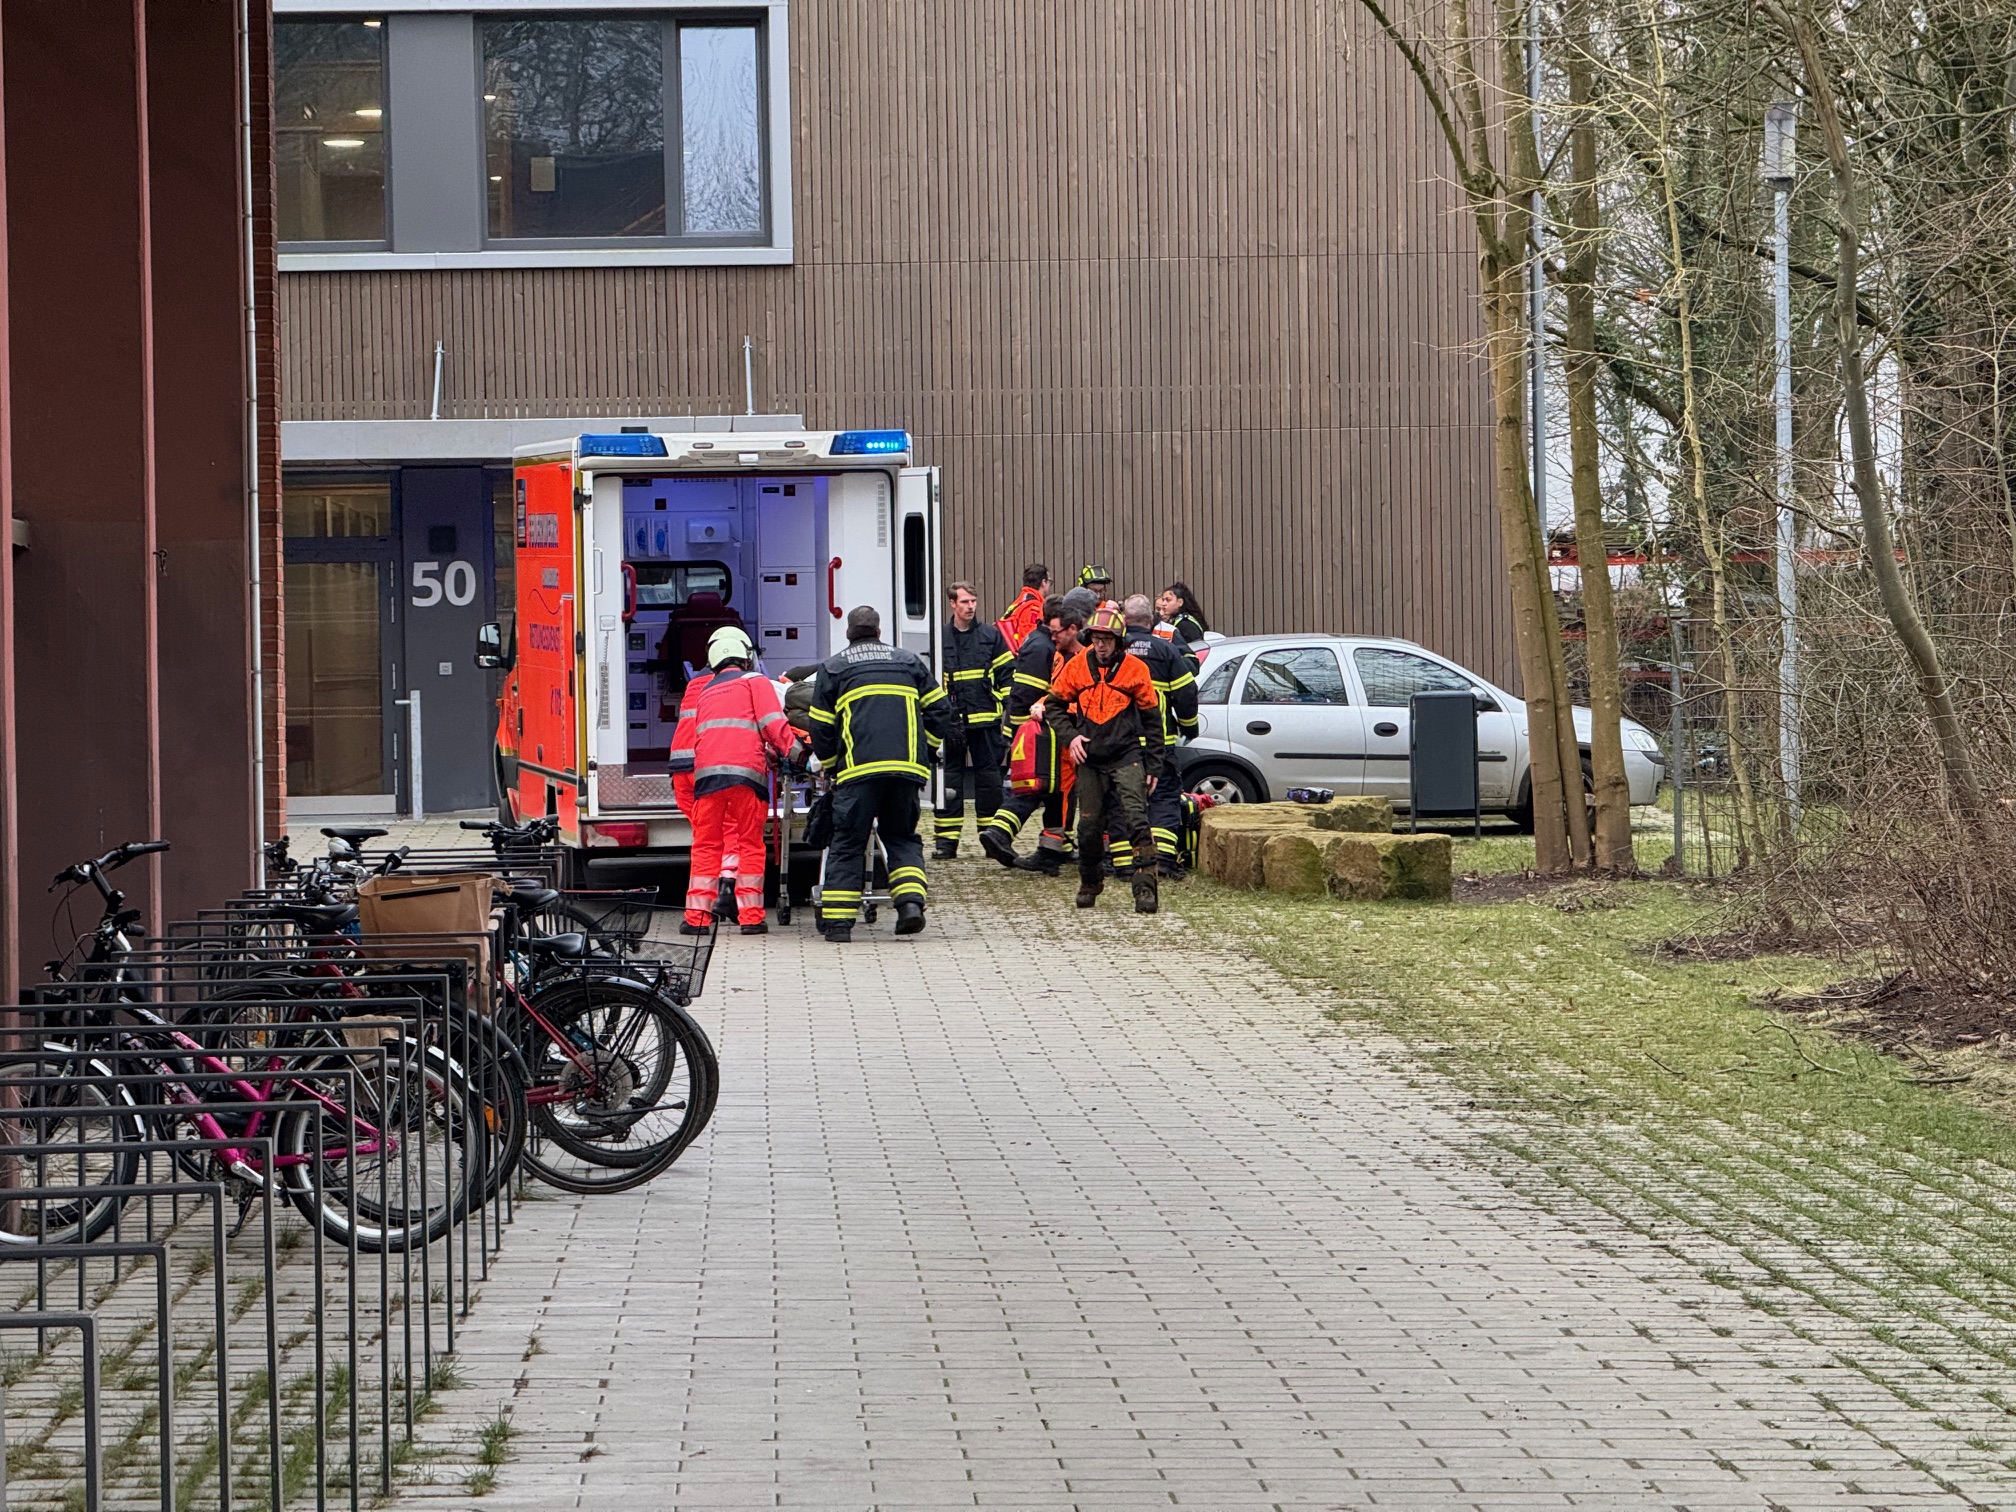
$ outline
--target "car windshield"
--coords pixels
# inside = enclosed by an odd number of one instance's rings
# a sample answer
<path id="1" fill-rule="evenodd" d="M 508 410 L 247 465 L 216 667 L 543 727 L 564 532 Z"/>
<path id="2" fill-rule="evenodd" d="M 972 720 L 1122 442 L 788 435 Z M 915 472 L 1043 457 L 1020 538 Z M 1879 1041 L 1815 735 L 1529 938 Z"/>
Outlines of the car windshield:
<path id="1" fill-rule="evenodd" d="M 1349 696 L 1336 654 L 1327 648 L 1311 647 L 1268 651 L 1257 654 L 1242 695 L 1243 703 L 1348 704 Z"/>

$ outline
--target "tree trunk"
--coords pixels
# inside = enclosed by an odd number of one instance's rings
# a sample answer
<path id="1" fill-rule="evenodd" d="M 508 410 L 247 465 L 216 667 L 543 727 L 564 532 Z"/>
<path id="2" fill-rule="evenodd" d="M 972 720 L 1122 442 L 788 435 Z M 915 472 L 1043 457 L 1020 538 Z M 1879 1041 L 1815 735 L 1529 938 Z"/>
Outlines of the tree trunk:
<path id="1" fill-rule="evenodd" d="M 1835 306 L 1844 406 L 1851 446 L 1851 473 L 1872 570 L 1883 609 L 1911 664 L 1932 727 L 1950 802 L 1962 820 L 1975 825 L 1987 818 L 1986 805 L 1937 648 L 1921 620 L 1897 562 L 1894 541 L 1881 493 L 1856 300 L 1859 277 L 1859 212 L 1855 176 L 1833 89 L 1810 17 L 1803 11 L 1791 16 L 1771 5 L 1797 47 L 1822 131 L 1835 186 L 1838 259 Z"/>
<path id="2" fill-rule="evenodd" d="M 1595 804 L 1594 856 L 1598 870 L 1627 875 L 1637 871 L 1632 840 L 1630 794 L 1621 738 L 1622 698 L 1616 613 L 1608 570 L 1601 494 L 1598 428 L 1595 278 L 1598 270 L 1600 222 L 1597 198 L 1597 150 L 1586 0 L 1570 0 L 1565 19 L 1568 81 L 1571 110 L 1569 228 L 1564 287 L 1567 320 L 1566 371 L 1573 499 L 1583 602 L 1592 715 L 1591 765 Z"/>

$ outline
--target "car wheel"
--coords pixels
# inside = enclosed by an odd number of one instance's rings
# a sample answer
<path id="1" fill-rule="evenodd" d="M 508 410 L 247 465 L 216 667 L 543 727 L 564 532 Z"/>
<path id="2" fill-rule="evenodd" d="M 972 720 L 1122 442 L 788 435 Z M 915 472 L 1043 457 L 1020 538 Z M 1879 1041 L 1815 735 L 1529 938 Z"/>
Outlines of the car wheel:
<path id="1" fill-rule="evenodd" d="M 1203 763 L 1190 768 L 1184 775 L 1185 790 L 1194 794 L 1213 797 L 1219 802 L 1236 803 L 1252 803 L 1260 801 L 1260 796 L 1252 779 L 1238 767 L 1220 763 Z"/>

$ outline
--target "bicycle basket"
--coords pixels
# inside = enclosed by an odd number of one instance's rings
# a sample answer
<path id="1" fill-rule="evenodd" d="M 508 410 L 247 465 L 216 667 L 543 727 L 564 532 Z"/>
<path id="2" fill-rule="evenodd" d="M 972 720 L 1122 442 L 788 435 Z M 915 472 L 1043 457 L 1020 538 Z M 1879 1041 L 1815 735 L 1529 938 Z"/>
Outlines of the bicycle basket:
<path id="1" fill-rule="evenodd" d="M 623 973 L 633 975 L 681 1005 L 697 997 L 703 988 L 718 928 L 718 921 L 711 924 L 706 935 L 694 936 L 680 934 L 684 906 L 630 905 L 646 914 L 636 940 L 623 951 Z"/>
<path id="2" fill-rule="evenodd" d="M 570 891 L 563 894 L 570 913 L 596 941 L 607 946 L 634 948 L 650 937 L 657 922 L 655 915 L 663 911 L 656 902 L 658 894 L 655 889 L 609 891 Z"/>

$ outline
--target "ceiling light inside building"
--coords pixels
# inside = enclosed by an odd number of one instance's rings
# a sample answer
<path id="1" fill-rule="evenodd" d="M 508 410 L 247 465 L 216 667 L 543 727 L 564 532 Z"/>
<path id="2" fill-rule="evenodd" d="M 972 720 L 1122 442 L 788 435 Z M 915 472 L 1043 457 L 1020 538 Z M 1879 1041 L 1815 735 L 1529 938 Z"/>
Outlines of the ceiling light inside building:
<path id="1" fill-rule="evenodd" d="M 332 149 L 357 149 L 365 145 L 361 139 L 342 137 L 323 138 L 323 146 Z"/>
<path id="2" fill-rule="evenodd" d="M 361 118 L 376 120 L 381 118 L 383 113 L 382 108 L 370 107 L 372 108 L 361 108 L 355 111 L 355 115 Z"/>
<path id="3" fill-rule="evenodd" d="M 363 21 L 363 25 L 369 28 L 377 28 L 381 27 L 383 23 L 381 19 L 368 19 Z"/>

